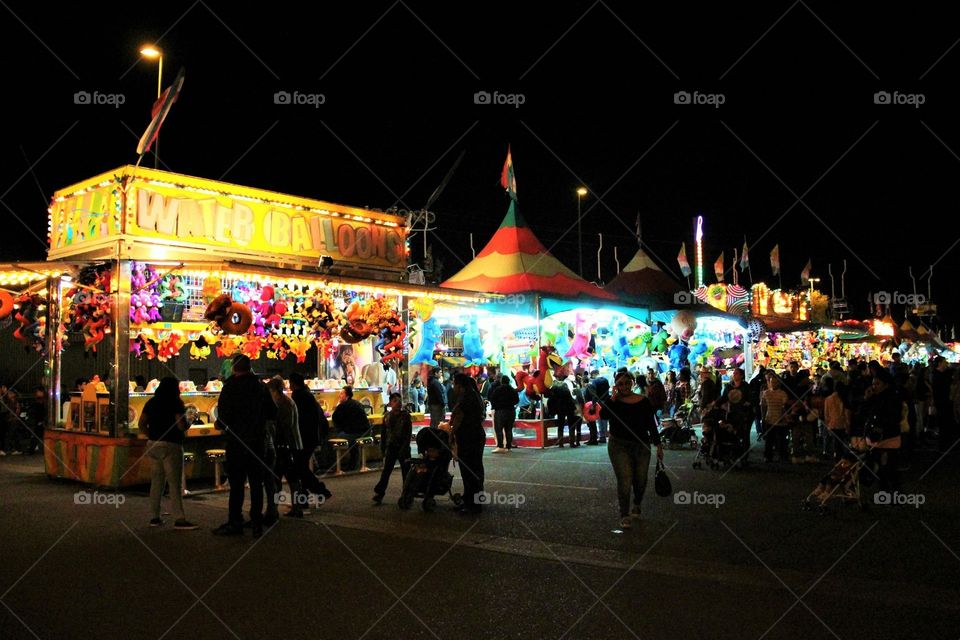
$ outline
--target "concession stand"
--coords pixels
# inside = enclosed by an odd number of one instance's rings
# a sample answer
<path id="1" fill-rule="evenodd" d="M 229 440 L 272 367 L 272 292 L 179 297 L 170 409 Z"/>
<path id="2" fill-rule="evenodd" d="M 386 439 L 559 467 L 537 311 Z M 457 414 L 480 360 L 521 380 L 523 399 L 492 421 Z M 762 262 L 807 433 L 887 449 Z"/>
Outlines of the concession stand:
<path id="1" fill-rule="evenodd" d="M 137 426 L 142 408 L 163 376 L 177 377 L 192 423 L 184 442 L 186 478 L 213 478 L 218 458 L 208 453 L 223 448 L 223 434 L 215 427 L 219 391 L 236 353 L 250 356 L 255 373 L 288 377 L 293 370 L 303 375 L 325 413 L 334 411 L 341 386 L 350 383 L 374 426 L 381 423 L 387 391 L 401 391 L 409 348 L 407 307 L 424 297 L 438 302 L 482 304 L 486 295 L 406 284 L 406 231 L 403 217 L 375 210 L 346 206 L 146 168 L 124 166 L 62 189 L 54 195 L 49 210 L 49 275 L 44 282 L 48 309 L 43 341 L 47 357 L 46 378 L 50 399 L 45 444 L 46 474 L 111 487 L 141 484 L 149 479 L 149 465 L 139 463 L 148 440 Z M 71 390 L 73 376 L 86 378 L 88 384 Z"/>

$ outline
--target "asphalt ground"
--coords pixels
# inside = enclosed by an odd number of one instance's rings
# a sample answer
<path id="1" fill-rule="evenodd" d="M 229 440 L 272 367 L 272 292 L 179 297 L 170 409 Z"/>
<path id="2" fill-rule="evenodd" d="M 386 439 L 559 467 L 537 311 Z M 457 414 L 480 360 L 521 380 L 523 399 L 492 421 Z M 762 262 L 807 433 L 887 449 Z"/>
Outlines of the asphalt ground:
<path id="1" fill-rule="evenodd" d="M 508 455 L 483 455 L 491 503 L 479 517 L 454 514 L 450 500 L 441 498 L 434 513 L 398 510 L 399 472 L 394 472 L 383 506 L 370 501 L 377 474 L 349 475 L 326 480 L 335 497 L 300 520 L 285 518 L 259 539 L 214 537 L 210 531 L 226 519 L 226 492 L 187 498 L 187 516 L 202 527 L 192 533 L 151 527 L 145 491 L 99 492 L 93 504 L 77 504 L 77 495 L 94 489 L 45 477 L 39 456 L 0 458 L 0 637 L 5 638 L 662 638 L 960 638 L 960 542 L 957 458 L 919 451 L 904 478 L 898 505 L 874 504 L 875 484 L 865 490 L 867 509 L 828 503 L 826 513 L 801 510 L 801 503 L 831 464 L 757 464 L 745 470 L 694 470 L 694 451 L 667 451 L 666 460 L 675 495 L 660 499 L 649 484 L 641 518 L 627 531 L 619 527 L 614 478 L 604 446 L 575 449 L 515 450 Z"/>

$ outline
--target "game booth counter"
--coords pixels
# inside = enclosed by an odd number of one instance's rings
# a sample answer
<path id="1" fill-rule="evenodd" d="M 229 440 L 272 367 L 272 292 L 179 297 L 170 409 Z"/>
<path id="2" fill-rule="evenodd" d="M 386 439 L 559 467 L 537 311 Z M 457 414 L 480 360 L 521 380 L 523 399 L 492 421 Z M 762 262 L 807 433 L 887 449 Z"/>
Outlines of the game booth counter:
<path id="1" fill-rule="evenodd" d="M 140 465 L 147 438 L 137 427 L 141 411 L 162 376 L 176 376 L 192 422 L 184 442 L 186 479 L 213 479 L 223 461 L 224 435 L 216 426 L 218 396 L 233 356 L 242 353 L 252 358 L 256 373 L 282 375 L 300 371 L 326 414 L 334 409 L 341 386 L 351 382 L 373 425 L 381 423 L 386 390 L 403 378 L 408 341 L 404 307 L 419 298 L 474 304 L 486 300 L 485 295 L 399 283 L 406 261 L 404 219 L 394 215 L 153 170 L 126 166 L 56 192 L 50 207 L 50 265 L 73 264 L 73 276 L 51 278 L 46 333 L 51 423 L 59 426 L 45 432 L 46 474 L 114 488 L 148 482 L 149 465 Z M 91 361 L 101 363 L 106 352 L 109 365 L 84 372 L 91 383 L 71 391 L 62 371 Z M 68 400 L 63 420 L 58 424 L 56 412 Z M 370 446 L 370 459 L 379 456 L 379 447 Z M 144 388 L 137 387 L 136 377 L 143 376 Z"/>

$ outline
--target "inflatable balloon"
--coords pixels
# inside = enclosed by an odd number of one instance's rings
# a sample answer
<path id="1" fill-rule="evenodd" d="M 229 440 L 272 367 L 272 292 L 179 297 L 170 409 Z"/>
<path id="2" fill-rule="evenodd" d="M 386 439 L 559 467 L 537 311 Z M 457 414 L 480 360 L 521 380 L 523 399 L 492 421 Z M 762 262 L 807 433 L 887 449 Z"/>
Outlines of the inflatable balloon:
<path id="1" fill-rule="evenodd" d="M 690 310 L 680 310 L 674 316 L 671 322 L 671 333 L 680 340 L 685 342 L 690 340 L 696 330 L 697 324 L 695 315 Z"/>
<path id="2" fill-rule="evenodd" d="M 480 332 L 477 322 L 477 317 L 472 315 L 467 318 L 468 325 L 463 334 L 463 356 L 465 359 L 465 366 L 486 364 L 484 357 L 484 351 L 481 343 Z"/>
<path id="3" fill-rule="evenodd" d="M 439 325 L 435 319 L 432 318 L 422 323 L 420 332 L 421 338 L 420 343 L 415 352 L 410 359 L 410 364 L 419 364 L 424 363 L 436 366 L 437 362 L 433 358 L 434 348 L 442 336 L 442 332 Z"/>
<path id="4" fill-rule="evenodd" d="M 592 322 L 590 317 L 584 311 L 577 311 L 576 317 L 573 342 L 571 344 L 569 349 L 564 353 L 564 357 L 575 357 L 582 360 L 590 359 L 592 355 L 589 351 L 589 347 L 592 329 L 596 327 L 596 323 Z"/>

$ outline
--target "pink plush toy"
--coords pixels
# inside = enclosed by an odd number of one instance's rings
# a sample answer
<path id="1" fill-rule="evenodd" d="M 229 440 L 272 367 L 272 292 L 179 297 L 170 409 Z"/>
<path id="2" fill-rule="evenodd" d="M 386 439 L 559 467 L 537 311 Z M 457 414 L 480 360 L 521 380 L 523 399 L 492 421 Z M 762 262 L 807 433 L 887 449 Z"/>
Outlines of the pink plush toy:
<path id="1" fill-rule="evenodd" d="M 162 303 L 161 302 L 159 294 L 153 294 L 149 296 L 149 302 L 146 303 L 149 322 L 162 322 L 162 317 L 159 309 Z"/>
<path id="2" fill-rule="evenodd" d="M 584 312 L 578 311 L 576 315 L 575 328 L 575 334 L 569 350 L 563 355 L 566 357 L 575 357 L 582 360 L 592 358 L 588 350 L 592 331 L 596 327 L 596 323 L 592 321 Z"/>

